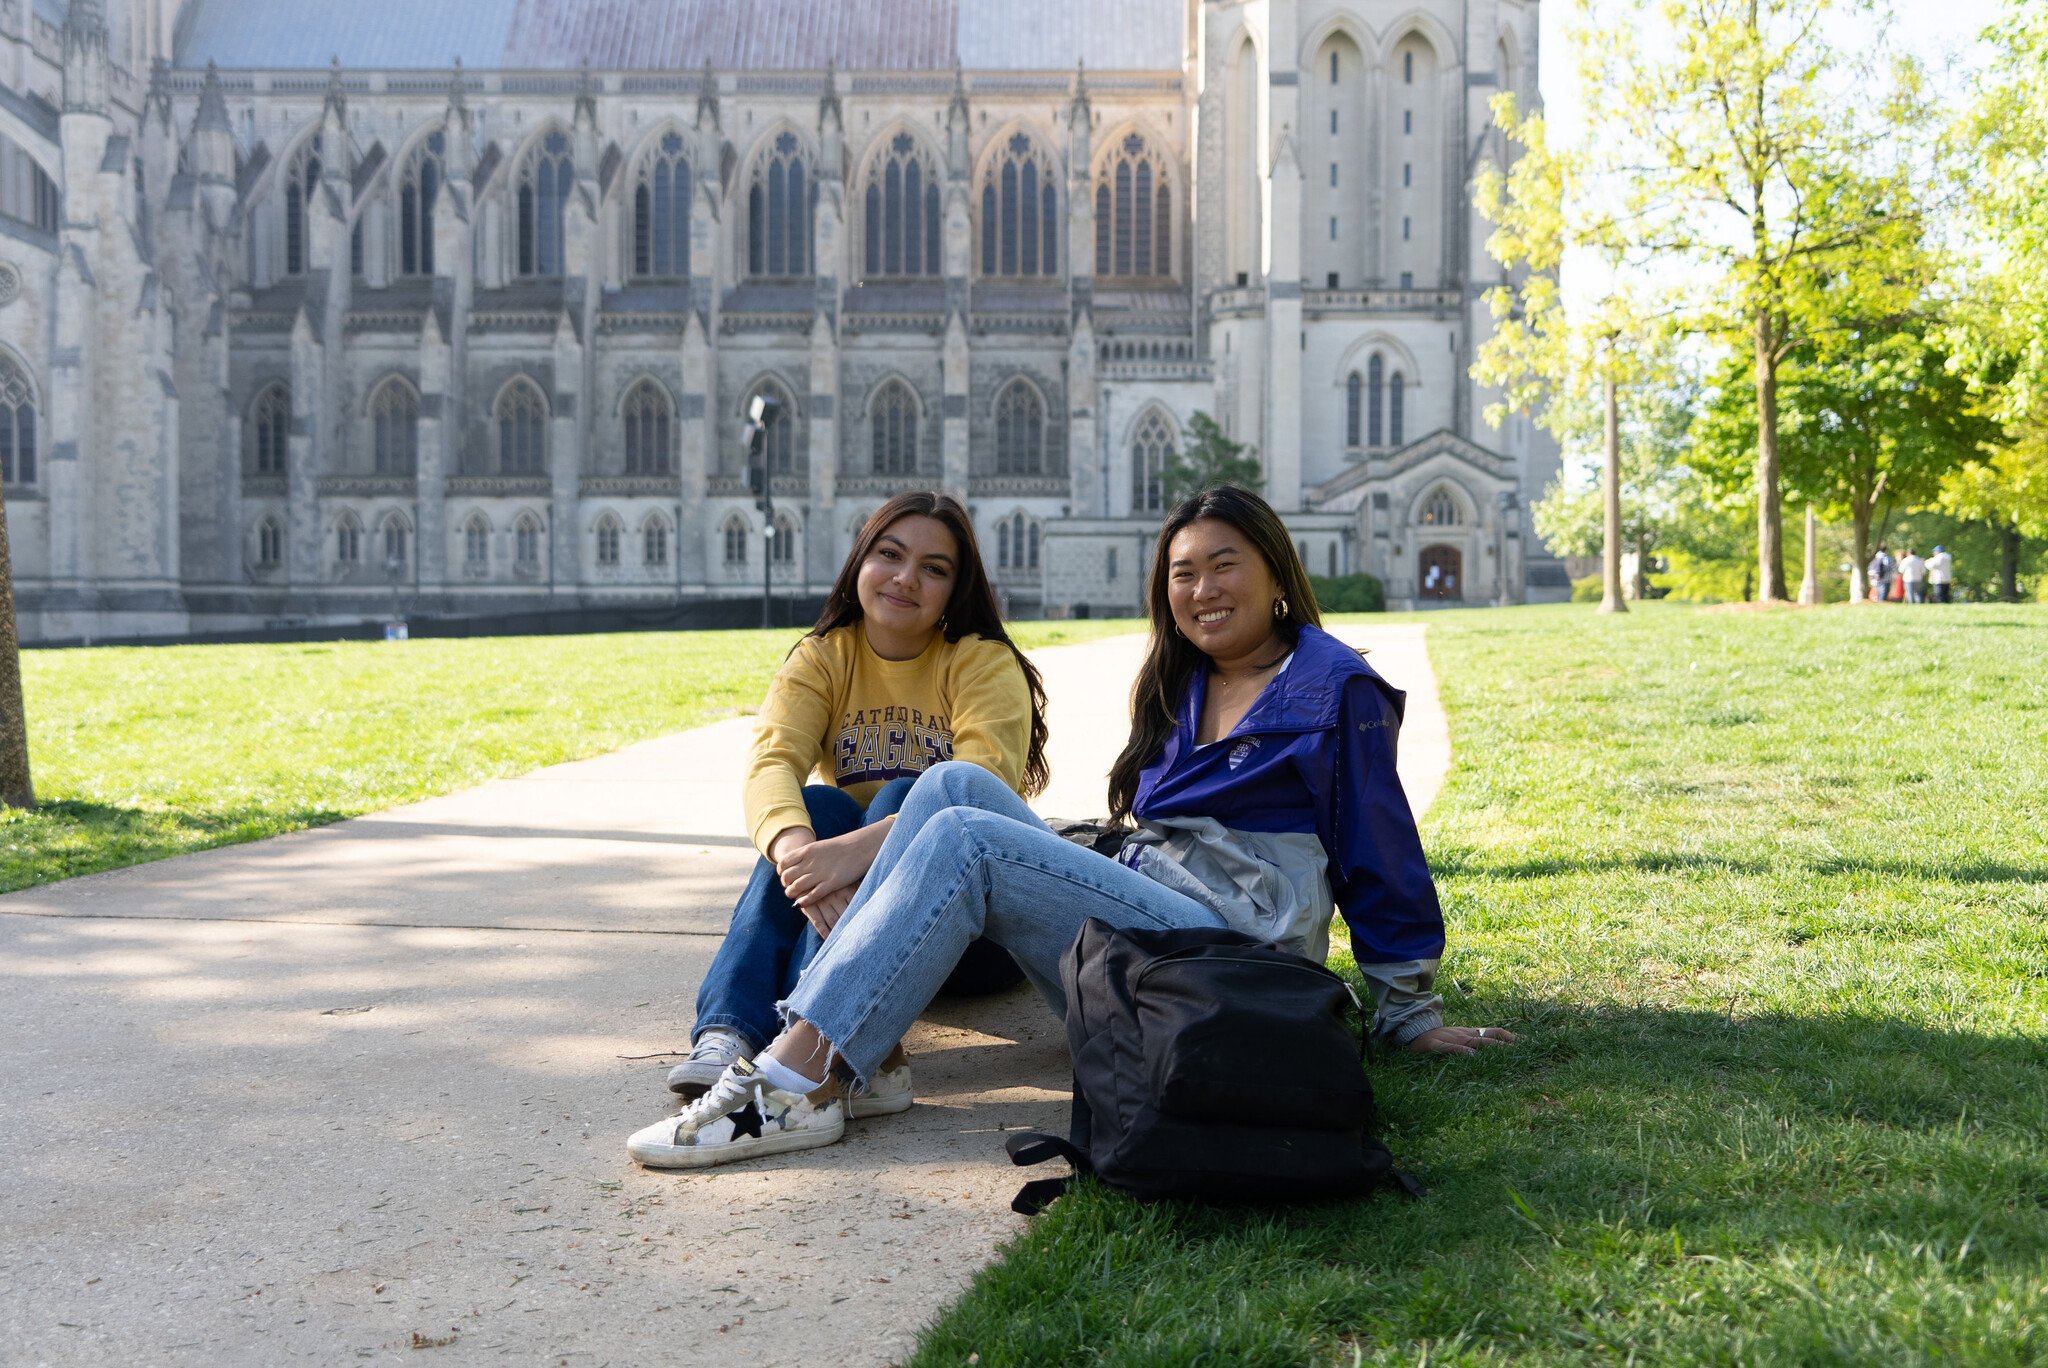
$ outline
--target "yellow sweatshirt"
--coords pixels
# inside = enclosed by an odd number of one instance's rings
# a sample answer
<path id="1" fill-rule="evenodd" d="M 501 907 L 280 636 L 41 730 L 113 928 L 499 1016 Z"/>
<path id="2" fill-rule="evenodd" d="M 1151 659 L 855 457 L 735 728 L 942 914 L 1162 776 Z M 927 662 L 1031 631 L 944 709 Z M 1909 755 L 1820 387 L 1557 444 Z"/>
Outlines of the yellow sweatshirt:
<path id="1" fill-rule="evenodd" d="M 811 825 L 801 789 L 812 772 L 866 805 L 885 781 L 917 775 L 930 766 L 950 758 L 980 764 L 1015 789 L 1021 784 L 1031 734 L 1030 696 L 1024 675 L 1008 645 L 971 635 L 949 644 L 940 633 L 919 657 L 905 661 L 886 661 L 871 649 L 858 622 L 820 637 L 805 636 L 775 676 L 763 707 L 743 792 L 749 835 L 764 856 L 774 838 L 786 829 Z"/>

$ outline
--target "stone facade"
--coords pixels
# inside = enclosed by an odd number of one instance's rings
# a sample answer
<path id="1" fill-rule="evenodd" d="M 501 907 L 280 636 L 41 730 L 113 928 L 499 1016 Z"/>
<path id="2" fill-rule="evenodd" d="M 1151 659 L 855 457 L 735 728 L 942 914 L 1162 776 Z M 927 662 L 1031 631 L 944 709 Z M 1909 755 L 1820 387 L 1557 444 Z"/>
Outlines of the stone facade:
<path id="1" fill-rule="evenodd" d="M 899 488 L 946 487 L 969 501 L 995 579 L 1015 613 L 1133 611 L 1158 515 L 1157 470 L 1200 410 L 1255 447 L 1313 573 L 1374 572 L 1395 604 L 1561 597 L 1568 585 L 1526 521 L 1558 455 L 1528 424 L 1484 428 L 1485 393 L 1466 377 L 1495 280 L 1468 190 L 1481 159 L 1507 155 L 1486 121 L 1494 93 L 1535 91 L 1536 0 L 1268 0 L 1149 0 L 1132 23 L 1181 36 L 1153 54 L 1091 49 L 1078 22 L 1071 68 L 1001 66 L 999 16 L 969 7 L 901 69 L 756 33 L 753 48 L 644 70 L 479 63 L 446 67 L 210 65 L 225 20 L 203 0 L 0 0 L 0 423 L 21 630 L 28 640 L 361 620 L 402 601 L 416 615 L 642 606 L 757 594 L 765 565 L 785 590 L 822 592 L 867 513 Z M 771 540 L 745 484 L 740 432 L 748 399 L 765 388 L 784 401 L 787 429 L 770 437 L 779 528 Z M 585 0 L 540 7 L 566 23 Z M 1046 61 L 1042 34 L 1016 60 Z"/>

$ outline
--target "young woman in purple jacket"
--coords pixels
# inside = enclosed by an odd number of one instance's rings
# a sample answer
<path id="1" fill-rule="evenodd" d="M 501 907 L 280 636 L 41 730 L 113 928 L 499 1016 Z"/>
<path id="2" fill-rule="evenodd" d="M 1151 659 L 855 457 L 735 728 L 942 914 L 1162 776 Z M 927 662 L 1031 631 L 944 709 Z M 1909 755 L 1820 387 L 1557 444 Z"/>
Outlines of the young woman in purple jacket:
<path id="1" fill-rule="evenodd" d="M 1183 499 L 1164 522 L 1149 582 L 1150 650 L 1133 692 L 1133 735 L 1110 773 L 1110 815 L 1136 828 L 1115 860 L 1055 836 L 1010 789 L 975 765 L 941 763 L 919 778 L 853 903 L 782 1007 L 786 1029 L 755 1060 L 735 1062 L 701 1099 L 630 1138 L 629 1154 L 647 1167 L 694 1168 L 832 1143 L 842 1135 L 850 1085 L 869 1076 L 930 1001 L 968 943 L 981 936 L 1007 949 L 1057 1013 L 1064 1008 L 1058 960 L 1090 916 L 1119 927 L 1232 927 L 1322 959 L 1332 915 L 1341 909 L 1376 1004 L 1373 1032 L 1385 1042 L 1421 1053 L 1467 1054 L 1515 1039 L 1504 1029 L 1445 1026 L 1432 985 L 1444 942 L 1440 908 L 1394 763 L 1402 697 L 1353 652 L 1322 631 L 1311 588 L 1284 523 L 1256 494 L 1228 486 Z"/>

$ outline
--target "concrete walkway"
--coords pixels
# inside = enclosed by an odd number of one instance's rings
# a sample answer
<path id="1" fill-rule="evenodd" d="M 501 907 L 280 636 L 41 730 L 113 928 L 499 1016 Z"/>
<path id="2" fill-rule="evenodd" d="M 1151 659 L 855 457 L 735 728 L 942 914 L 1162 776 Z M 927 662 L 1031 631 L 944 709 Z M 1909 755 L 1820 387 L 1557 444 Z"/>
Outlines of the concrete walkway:
<path id="1" fill-rule="evenodd" d="M 937 1005 L 911 1038 L 920 1102 L 908 1115 L 858 1124 L 837 1147 L 690 1177 L 645 1172 L 624 1158 L 623 1137 L 666 1109 L 665 1059 L 634 1058 L 684 1046 L 694 992 L 752 860 L 741 826 L 736 781 L 752 724 L 741 718 L 369 818 L 0 897 L 0 1365 L 129 1362 L 255 1365 L 393 1360 L 432 1349 L 435 1362 L 877 1364 L 892 1361 L 1022 1223 L 1006 1206 L 1020 1179 L 1000 1151 L 1005 1130 L 1063 1126 L 1067 1072 L 1061 1028 L 1031 994 Z M 1124 638 L 1040 653 L 1052 697 L 1054 787 L 1037 806 L 1048 815 L 1099 815 L 1105 770 L 1125 738 L 1125 699 L 1142 641 Z M 1400 769 L 1419 811 L 1435 793 L 1450 758 L 1420 626 L 1344 631 L 1410 698 Z"/>

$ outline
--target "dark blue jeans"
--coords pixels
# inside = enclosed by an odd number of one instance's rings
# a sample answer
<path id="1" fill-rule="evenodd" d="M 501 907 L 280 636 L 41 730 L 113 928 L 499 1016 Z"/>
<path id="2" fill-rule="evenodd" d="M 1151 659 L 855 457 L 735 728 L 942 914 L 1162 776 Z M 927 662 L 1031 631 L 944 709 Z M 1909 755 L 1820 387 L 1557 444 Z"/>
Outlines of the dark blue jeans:
<path id="1" fill-rule="evenodd" d="M 782 1029 L 777 1004 L 789 996 L 802 972 L 822 947 L 821 938 L 784 892 L 774 865 L 763 857 L 757 865 L 735 909 L 729 929 L 698 993 L 692 1041 L 712 1026 L 733 1031 L 745 1038 L 752 1052 L 764 1048 Z M 821 839 L 842 836 L 897 812 L 914 783 L 905 777 L 883 785 L 864 812 L 854 798 L 838 789 L 822 785 L 808 785 L 802 793 L 814 832 Z"/>

